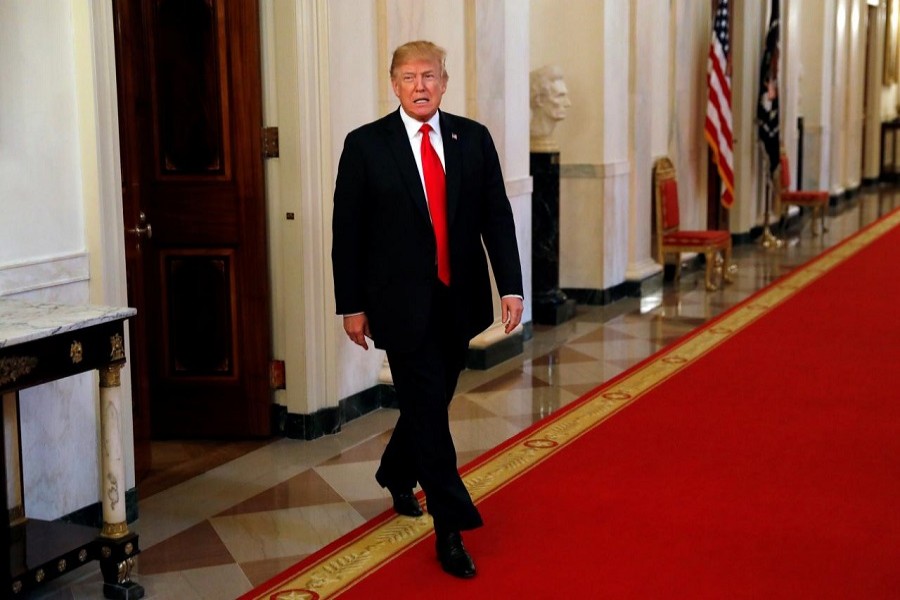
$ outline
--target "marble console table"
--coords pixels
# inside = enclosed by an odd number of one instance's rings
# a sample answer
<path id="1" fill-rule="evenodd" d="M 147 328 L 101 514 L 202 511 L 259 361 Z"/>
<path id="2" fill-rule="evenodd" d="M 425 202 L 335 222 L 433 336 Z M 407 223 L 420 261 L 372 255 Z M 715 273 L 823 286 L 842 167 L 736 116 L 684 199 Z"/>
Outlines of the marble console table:
<path id="1" fill-rule="evenodd" d="M 21 497 L 13 500 L 23 505 L 11 507 L 9 521 L 3 518 L 0 528 L 0 598 L 25 597 L 28 591 L 83 564 L 97 560 L 104 578 L 104 595 L 108 598 L 137 599 L 144 595 L 143 587 L 130 580 L 130 573 L 139 550 L 137 534 L 129 531 L 126 520 L 124 464 L 120 383 L 120 371 L 125 362 L 124 322 L 136 313 L 135 309 L 94 306 L 74 306 L 25 302 L 0 298 L 0 397 L 11 392 L 95 369 L 99 371 L 101 415 L 100 447 L 102 464 L 102 530 L 79 525 L 27 518 Z M 0 484 L 0 507 L 10 507 L 7 491 L 7 473 L 4 467 Z M 0 428 L 0 464 L 6 465 L 4 428 Z"/>

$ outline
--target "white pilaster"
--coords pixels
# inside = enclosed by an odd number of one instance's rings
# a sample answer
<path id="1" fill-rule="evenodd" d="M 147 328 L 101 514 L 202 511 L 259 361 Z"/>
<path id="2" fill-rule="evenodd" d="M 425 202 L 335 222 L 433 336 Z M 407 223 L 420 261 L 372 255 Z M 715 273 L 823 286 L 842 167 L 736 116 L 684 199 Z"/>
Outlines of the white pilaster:
<path id="1" fill-rule="evenodd" d="M 880 149 L 882 110 L 882 99 L 884 60 L 886 6 L 882 2 L 876 6 L 867 8 L 868 12 L 868 37 L 866 54 L 867 58 L 865 88 L 865 138 L 864 142 L 865 152 L 863 159 L 863 179 L 873 180 L 879 177 L 881 164 Z"/>
<path id="2" fill-rule="evenodd" d="M 523 323 L 531 320 L 531 194 L 532 189 L 528 158 L 529 87 L 528 70 L 528 26 L 529 8 L 527 3 L 510 0 L 468 0 L 465 18 L 469 21 L 466 54 L 467 76 L 466 81 L 468 116 L 485 124 L 491 133 L 500 157 L 507 189 L 515 220 L 526 301 Z M 499 299 L 495 293 L 495 322 L 491 329 L 472 343 L 489 345 L 505 336 L 499 323 L 500 313 Z"/>
<path id="3" fill-rule="evenodd" d="M 90 38 L 79 43 L 76 35 L 76 59 L 80 66 L 77 80 L 81 128 L 84 198 L 86 218 L 86 239 L 90 261 L 90 301 L 103 305 L 124 306 L 128 305 L 125 260 L 125 245 L 119 137 L 118 107 L 114 36 L 114 17 L 111 3 L 93 3 L 73 6 L 76 19 L 87 19 L 88 25 L 83 30 L 90 31 Z M 135 486 L 131 373 L 130 364 L 126 363 L 121 370 L 122 417 L 125 424 L 123 454 L 126 476 L 122 481 L 126 490 Z M 130 356 L 130 331 L 125 327 L 125 352 Z"/>
<path id="4" fill-rule="evenodd" d="M 652 142 L 652 132 L 658 124 L 654 122 L 654 90 L 659 90 L 663 96 L 668 86 L 654 79 L 654 62 L 659 59 L 654 52 L 634 52 L 630 54 L 629 82 L 631 105 L 629 132 L 631 171 L 629 175 L 630 198 L 628 218 L 628 260 L 625 275 L 627 281 L 639 282 L 661 271 L 662 267 L 651 258 L 651 239 L 653 208 L 653 189 L 651 177 L 653 159 Z M 664 41 L 668 38 L 668 3 L 658 0 L 632 0 L 629 27 L 631 49 L 635 49 L 641 39 L 648 36 L 658 42 L 652 45 L 656 48 L 669 49 Z M 654 19 L 645 19 L 648 14 L 657 15 Z"/>

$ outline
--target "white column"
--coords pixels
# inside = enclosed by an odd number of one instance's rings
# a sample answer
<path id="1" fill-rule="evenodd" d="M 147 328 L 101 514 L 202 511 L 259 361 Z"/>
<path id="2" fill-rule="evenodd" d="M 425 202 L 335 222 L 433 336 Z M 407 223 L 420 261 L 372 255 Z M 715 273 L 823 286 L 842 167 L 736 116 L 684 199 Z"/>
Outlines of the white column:
<path id="1" fill-rule="evenodd" d="M 113 8 L 112 3 L 92 2 L 84 5 L 77 3 L 72 6 L 75 20 L 89 23 L 75 31 L 88 31 L 91 39 L 82 39 L 76 32 L 76 55 L 79 77 L 75 79 L 79 98 L 81 155 L 84 159 L 83 176 L 86 222 L 96 224 L 86 228 L 86 240 L 90 263 L 90 300 L 94 303 L 112 306 L 128 306 L 127 292 L 120 153 Z M 128 489 L 135 486 L 131 372 L 127 363 L 121 371 L 123 404 L 125 469 L 127 480 L 123 480 L 123 488 Z M 129 329 L 125 327 L 125 350 L 128 355 L 130 346 Z"/>
<path id="2" fill-rule="evenodd" d="M 866 89 L 865 124 L 865 154 L 863 158 L 863 180 L 875 180 L 880 176 L 880 150 L 882 101 L 886 8 L 882 2 L 878 6 L 868 7 L 868 36 L 866 78 L 865 85 Z"/>
<path id="3" fill-rule="evenodd" d="M 757 130 L 756 112 L 759 99 L 759 71 L 768 23 L 769 2 L 742 2 L 733 4 L 732 69 L 732 105 L 734 141 L 735 203 L 730 215 L 730 227 L 732 232 L 748 232 L 765 220 L 765 170 Z"/>
<path id="4" fill-rule="evenodd" d="M 832 100 L 832 111 L 829 115 L 833 134 L 829 158 L 832 177 L 830 183 L 830 191 L 834 194 L 843 193 L 846 189 L 848 150 L 848 125 L 847 121 L 850 50 L 851 39 L 850 24 L 851 0 L 837 0 L 835 19 L 831 26 L 834 32 L 834 48 L 833 79 L 831 88 L 822 88 L 831 92 Z"/>
<path id="5" fill-rule="evenodd" d="M 629 86 L 631 94 L 631 114 L 629 128 L 630 155 L 631 171 L 629 177 L 630 199 L 628 217 L 628 261 L 625 276 L 628 281 L 639 282 L 661 271 L 662 267 L 651 257 L 651 239 L 653 208 L 653 188 L 651 178 L 653 162 L 653 131 L 661 124 L 656 121 L 655 95 L 661 96 L 664 102 L 666 97 L 668 73 L 664 71 L 665 82 L 656 81 L 654 64 L 667 63 L 666 56 L 660 57 L 657 51 L 661 49 L 665 52 L 669 49 L 665 41 L 668 37 L 668 3 L 663 0 L 632 0 L 629 27 L 631 55 L 629 74 Z M 643 40 L 649 38 L 655 40 L 651 52 L 637 52 Z M 652 20 L 645 17 L 650 14 L 656 15 Z"/>
<path id="6" fill-rule="evenodd" d="M 330 230 L 334 145 L 332 136 L 331 83 L 354 81 L 354 93 L 340 93 L 337 97 L 357 100 L 356 111 L 344 110 L 346 117 L 372 120 L 374 107 L 368 111 L 360 92 L 374 85 L 364 62 L 353 54 L 357 51 L 371 58 L 372 52 L 360 44 L 346 43 L 346 58 L 338 63 L 340 79 L 332 78 L 330 9 L 346 11 L 346 2 L 307 0 L 300 2 L 261 2 L 263 101 L 265 125 L 279 127 L 280 157 L 266 162 L 273 323 L 273 344 L 276 357 L 285 360 L 286 389 L 276 393 L 276 401 L 285 405 L 290 413 L 309 414 L 338 404 L 339 399 L 372 385 L 377 369 L 377 359 L 370 362 L 368 371 L 352 367 L 346 371 L 348 384 L 354 387 L 356 373 L 368 373 L 366 382 L 343 394 L 339 390 L 338 360 L 341 320 L 335 315 L 330 260 L 331 235 Z M 356 11 L 360 27 L 373 28 L 361 10 Z M 343 68 L 352 59 L 356 60 L 355 74 L 351 77 Z M 336 152 L 340 152 L 341 143 L 349 128 L 340 133 Z M 361 356 L 362 361 L 373 356 L 371 352 Z"/>
<path id="7" fill-rule="evenodd" d="M 601 289 L 608 289 L 625 281 L 626 267 L 628 263 L 629 201 L 629 180 L 633 166 L 629 162 L 629 145 L 628 131 L 631 118 L 631 105 L 629 94 L 623 94 L 621 88 L 622 74 L 628 72 L 631 60 L 632 49 L 630 45 L 629 27 L 622 25 L 630 22 L 631 5 L 624 2 L 603 2 L 603 21 L 602 108 L 604 117 L 602 141 L 603 163 L 606 167 L 602 196 L 602 236 L 603 244 Z"/>
<path id="8" fill-rule="evenodd" d="M 780 108 L 783 116 L 782 125 L 782 144 L 788 157 L 792 172 L 791 177 L 792 185 L 797 186 L 796 176 L 798 136 L 797 120 L 800 115 L 799 110 L 800 82 L 803 67 L 801 54 L 802 42 L 800 22 L 802 18 L 800 0 L 782 0 L 782 49 L 780 58 L 779 73 L 781 77 L 781 89 Z"/>
<path id="9" fill-rule="evenodd" d="M 531 200 L 532 182 L 529 174 L 528 137 L 529 120 L 528 37 L 529 7 L 527 3 L 511 0 L 469 0 L 466 4 L 467 37 L 466 44 L 466 76 L 467 110 L 468 116 L 484 124 L 490 131 L 500 157 L 508 195 L 514 214 L 526 302 L 522 323 L 531 321 Z M 472 347 L 484 347 L 507 337 L 500 322 L 499 298 L 495 293 L 495 323 L 472 341 Z"/>
<path id="10" fill-rule="evenodd" d="M 803 15 L 800 25 L 802 43 L 800 56 L 803 66 L 800 88 L 799 113 L 804 116 L 804 189 L 830 189 L 832 177 L 830 155 L 832 132 L 832 123 L 831 119 L 833 94 L 829 92 L 833 87 L 833 68 L 835 52 L 835 16 L 837 0 L 804 0 L 802 7 Z"/>
<path id="11" fill-rule="evenodd" d="M 128 529 L 126 517 L 125 474 L 123 450 L 123 421 L 120 376 L 122 364 L 106 366 L 99 371 L 100 375 L 101 456 L 101 492 L 103 523 L 101 535 L 110 538 L 121 538 L 128 534 Z"/>
<path id="12" fill-rule="evenodd" d="M 843 179 L 844 188 L 851 190 L 860 187 L 862 176 L 864 105 L 865 83 L 866 31 L 867 13 L 866 0 L 851 0 L 848 9 L 848 32 L 849 40 L 846 91 L 847 97 L 847 109 L 845 114 L 846 132 L 846 156 L 844 165 L 845 171 Z"/>

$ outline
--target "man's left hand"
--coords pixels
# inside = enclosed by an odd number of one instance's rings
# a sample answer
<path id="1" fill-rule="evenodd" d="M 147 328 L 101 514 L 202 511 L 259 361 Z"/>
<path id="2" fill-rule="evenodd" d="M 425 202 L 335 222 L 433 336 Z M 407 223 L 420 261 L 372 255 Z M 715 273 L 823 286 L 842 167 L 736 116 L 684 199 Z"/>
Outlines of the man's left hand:
<path id="1" fill-rule="evenodd" d="M 524 308 L 522 299 L 513 296 L 501 298 L 501 316 L 502 322 L 505 326 L 505 333 L 509 334 L 520 324 Z"/>

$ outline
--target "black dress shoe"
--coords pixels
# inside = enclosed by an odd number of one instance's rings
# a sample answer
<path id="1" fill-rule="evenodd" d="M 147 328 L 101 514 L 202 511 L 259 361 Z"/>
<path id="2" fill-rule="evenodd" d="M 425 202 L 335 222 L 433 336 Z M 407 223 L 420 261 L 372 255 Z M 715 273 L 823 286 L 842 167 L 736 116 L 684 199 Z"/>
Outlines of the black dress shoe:
<path id="1" fill-rule="evenodd" d="M 436 539 L 436 548 L 438 558 L 444 571 L 454 576 L 466 579 L 474 577 L 476 573 L 474 562 L 462 543 L 462 538 L 459 532 L 455 531 L 438 535 Z"/>
<path id="2" fill-rule="evenodd" d="M 413 517 L 418 517 L 424 515 L 419 503 L 412 491 L 395 493 L 391 491 L 393 502 L 393 506 L 396 512 L 401 515 Z"/>

